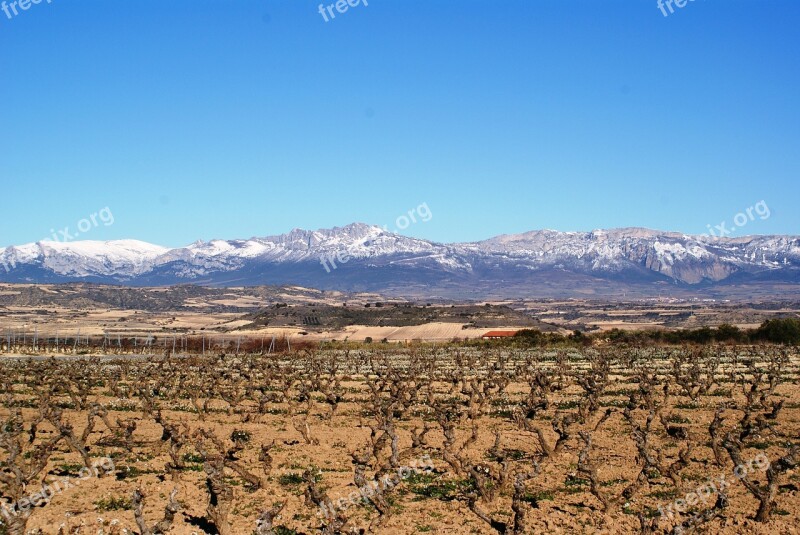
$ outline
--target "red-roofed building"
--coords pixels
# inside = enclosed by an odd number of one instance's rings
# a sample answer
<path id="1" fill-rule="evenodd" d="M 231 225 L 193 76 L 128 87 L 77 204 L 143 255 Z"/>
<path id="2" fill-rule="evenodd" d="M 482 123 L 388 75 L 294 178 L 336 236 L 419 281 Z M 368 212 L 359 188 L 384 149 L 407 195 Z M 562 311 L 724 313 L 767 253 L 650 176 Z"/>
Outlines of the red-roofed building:
<path id="1" fill-rule="evenodd" d="M 484 334 L 481 338 L 486 339 L 496 339 L 503 338 L 512 337 L 516 335 L 518 331 L 502 331 L 498 330 L 496 331 L 490 331 Z"/>

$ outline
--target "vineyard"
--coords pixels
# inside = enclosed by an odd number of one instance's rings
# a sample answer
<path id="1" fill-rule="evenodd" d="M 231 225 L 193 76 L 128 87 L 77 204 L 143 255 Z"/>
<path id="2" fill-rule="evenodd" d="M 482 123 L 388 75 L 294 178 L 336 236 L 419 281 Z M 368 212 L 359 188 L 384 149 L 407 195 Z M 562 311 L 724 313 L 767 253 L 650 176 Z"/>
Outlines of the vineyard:
<path id="1" fill-rule="evenodd" d="M 800 360 L 795 349 L 770 345 L 592 349 L 533 349 L 415 346 L 314 349 L 251 341 L 246 347 L 234 339 L 212 347 L 193 347 L 195 353 L 178 356 L 170 350 L 187 348 L 188 342 L 160 340 L 163 356 L 152 356 L 137 340 L 102 340 L 105 356 L 2 357 L 0 368 L 0 534 L 132 534 L 457 533 L 795 533 L 799 517 Z M 79 339 L 42 340 L 48 351 L 75 352 Z"/>

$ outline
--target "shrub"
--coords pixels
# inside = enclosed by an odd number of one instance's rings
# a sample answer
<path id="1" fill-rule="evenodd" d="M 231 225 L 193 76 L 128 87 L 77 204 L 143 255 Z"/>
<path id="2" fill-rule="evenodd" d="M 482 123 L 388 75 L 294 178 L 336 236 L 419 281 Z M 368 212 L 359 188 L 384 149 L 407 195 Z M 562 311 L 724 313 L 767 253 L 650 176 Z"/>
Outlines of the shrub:
<path id="1" fill-rule="evenodd" d="M 776 319 L 766 321 L 754 332 L 754 338 L 780 344 L 787 344 L 796 345 L 800 344 L 800 320 L 788 318 Z"/>

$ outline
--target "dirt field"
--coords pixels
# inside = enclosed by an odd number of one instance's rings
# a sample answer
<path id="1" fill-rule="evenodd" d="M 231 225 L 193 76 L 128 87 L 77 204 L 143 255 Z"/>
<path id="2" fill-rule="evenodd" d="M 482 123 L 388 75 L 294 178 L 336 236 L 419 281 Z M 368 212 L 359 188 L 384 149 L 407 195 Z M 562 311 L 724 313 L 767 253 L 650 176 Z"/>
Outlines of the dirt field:
<path id="1" fill-rule="evenodd" d="M 797 440 L 800 399 L 797 386 L 800 363 L 797 353 L 774 347 L 693 350 L 617 350 L 613 353 L 550 351 L 502 352 L 423 347 L 407 350 L 300 352 L 263 356 L 170 359 L 0 360 L 3 402 L 0 441 L 0 495 L 8 513 L 0 533 L 222 533 L 438 533 L 672 533 L 682 521 L 710 533 L 796 533 L 800 507 Z M 45 484 L 49 500 L 34 497 Z"/>
<path id="2" fill-rule="evenodd" d="M 478 338 L 490 330 L 531 328 L 546 332 L 570 333 L 576 330 L 587 332 L 646 329 L 664 330 L 689 329 L 726 323 L 745 328 L 756 327 L 766 320 L 785 317 L 800 317 L 800 304 L 795 300 L 760 302 L 687 301 L 667 299 L 614 302 L 576 299 L 528 301 L 521 300 L 472 303 L 434 302 L 408 302 L 372 294 L 347 294 L 294 287 L 210 288 L 195 286 L 160 288 L 129 288 L 87 284 L 42 285 L 0 284 L 0 336 L 16 338 L 73 339 L 83 336 L 116 338 L 153 337 L 205 336 L 221 341 L 241 336 L 255 338 L 287 337 L 300 342 L 304 340 L 337 340 L 364 341 L 368 336 L 375 341 L 403 342 L 417 340 L 436 342 L 468 338 Z"/>

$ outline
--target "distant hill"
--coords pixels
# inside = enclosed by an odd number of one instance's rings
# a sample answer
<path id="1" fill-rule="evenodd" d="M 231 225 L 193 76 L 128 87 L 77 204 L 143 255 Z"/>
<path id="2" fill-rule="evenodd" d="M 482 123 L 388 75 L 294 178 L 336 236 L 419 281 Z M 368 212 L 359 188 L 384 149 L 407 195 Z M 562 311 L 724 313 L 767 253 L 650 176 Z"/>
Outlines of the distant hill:
<path id="1" fill-rule="evenodd" d="M 443 244 L 399 235 L 374 226 L 357 223 L 342 227 L 312 231 L 297 229 L 283 235 L 241 240 L 198 242 L 182 248 L 169 249 L 134 240 L 108 241 L 42 242 L 0 249 L 0 281 L 36 283 L 90 282 L 145 286 L 188 284 L 219 286 L 292 285 L 347 292 L 375 292 L 392 296 L 464 299 L 559 297 L 628 297 L 670 295 L 679 296 L 703 295 L 716 298 L 774 296 L 800 293 L 800 236 L 753 236 L 734 238 L 717 238 L 635 228 L 582 232 L 534 231 L 468 243 Z"/>

